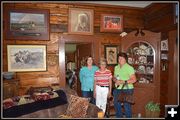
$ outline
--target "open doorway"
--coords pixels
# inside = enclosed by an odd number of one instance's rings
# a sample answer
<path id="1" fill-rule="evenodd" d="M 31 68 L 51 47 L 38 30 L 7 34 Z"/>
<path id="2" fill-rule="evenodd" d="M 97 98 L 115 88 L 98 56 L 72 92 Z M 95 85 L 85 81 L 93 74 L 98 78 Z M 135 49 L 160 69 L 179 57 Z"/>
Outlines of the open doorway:
<path id="1" fill-rule="evenodd" d="M 90 55 L 92 55 L 92 44 L 90 43 L 65 43 L 65 60 L 66 76 L 66 85 L 68 85 L 77 92 L 78 95 L 81 96 L 81 86 L 79 78 L 79 72 L 82 66 L 84 66 L 85 58 Z"/>

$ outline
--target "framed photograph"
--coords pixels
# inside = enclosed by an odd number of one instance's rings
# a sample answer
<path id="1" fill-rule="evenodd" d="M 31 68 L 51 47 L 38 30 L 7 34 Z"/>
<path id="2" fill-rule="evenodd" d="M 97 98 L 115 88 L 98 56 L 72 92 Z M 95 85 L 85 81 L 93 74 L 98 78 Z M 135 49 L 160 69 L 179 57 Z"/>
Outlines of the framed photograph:
<path id="1" fill-rule="evenodd" d="M 107 61 L 107 64 L 110 65 L 116 65 L 117 63 L 117 58 L 118 50 L 118 46 L 114 45 L 105 45 L 105 51 L 104 49 L 105 53 L 105 57 Z"/>
<path id="2" fill-rule="evenodd" d="M 166 40 L 162 40 L 161 43 L 161 51 L 168 51 L 168 39 Z"/>
<path id="3" fill-rule="evenodd" d="M 122 15 L 118 15 L 106 14 L 102 14 L 101 16 L 100 31 L 101 32 L 122 32 L 123 30 L 123 17 Z"/>
<path id="4" fill-rule="evenodd" d="M 161 59 L 164 60 L 168 60 L 168 54 L 161 53 L 163 54 L 161 54 Z"/>
<path id="5" fill-rule="evenodd" d="M 47 67 L 46 66 L 46 53 L 47 49 L 46 45 L 7 45 L 7 49 L 8 65 L 8 71 L 18 72 L 35 71 L 46 71 Z"/>
<path id="6" fill-rule="evenodd" d="M 68 31 L 69 34 L 76 34 L 89 35 L 93 35 L 94 19 L 94 11 L 90 9 L 83 9 L 73 8 L 69 8 L 69 16 Z"/>
<path id="7" fill-rule="evenodd" d="M 36 9 L 30 10 L 32 9 L 8 9 L 7 12 L 7 20 L 5 25 L 6 29 L 6 39 L 10 39 L 25 40 L 49 40 L 49 10 Z"/>
<path id="8" fill-rule="evenodd" d="M 178 22 L 178 3 L 177 3 L 175 4 L 174 4 L 173 8 L 174 6 L 174 24 L 177 24 Z"/>
<path id="9" fill-rule="evenodd" d="M 166 71 L 168 67 L 168 64 L 166 63 L 161 63 L 161 69 L 162 71 Z"/>

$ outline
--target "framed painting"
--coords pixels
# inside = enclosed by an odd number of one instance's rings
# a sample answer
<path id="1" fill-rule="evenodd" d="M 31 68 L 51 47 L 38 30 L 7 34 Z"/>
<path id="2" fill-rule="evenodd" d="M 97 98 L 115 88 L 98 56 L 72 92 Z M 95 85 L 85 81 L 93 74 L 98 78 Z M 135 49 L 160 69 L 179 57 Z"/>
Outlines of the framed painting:
<path id="1" fill-rule="evenodd" d="M 10 39 L 25 40 L 49 40 L 49 10 L 41 9 L 20 9 L 8 9 L 7 12 L 7 20 L 5 25 L 6 31 L 6 39 Z"/>
<path id="2" fill-rule="evenodd" d="M 7 49 L 8 65 L 8 71 L 17 72 L 35 71 L 46 71 L 47 67 L 46 66 L 46 53 L 47 49 L 46 45 L 7 45 Z"/>
<path id="3" fill-rule="evenodd" d="M 105 45 L 104 47 L 105 51 L 104 49 L 105 53 L 105 57 L 107 61 L 107 65 L 116 65 L 117 63 L 117 58 L 118 50 L 118 46 L 116 45 Z"/>
<path id="4" fill-rule="evenodd" d="M 168 39 L 166 40 L 162 40 L 161 43 L 161 51 L 168 51 Z"/>
<path id="5" fill-rule="evenodd" d="M 90 9 L 83 9 L 73 8 L 69 8 L 69 14 L 68 29 L 68 33 L 71 34 L 76 34 L 89 35 L 93 35 L 94 18 L 94 11 Z"/>
<path id="6" fill-rule="evenodd" d="M 102 14 L 101 16 L 100 31 L 101 32 L 122 32 L 123 30 L 123 17 L 122 15 L 118 15 L 106 14 Z"/>

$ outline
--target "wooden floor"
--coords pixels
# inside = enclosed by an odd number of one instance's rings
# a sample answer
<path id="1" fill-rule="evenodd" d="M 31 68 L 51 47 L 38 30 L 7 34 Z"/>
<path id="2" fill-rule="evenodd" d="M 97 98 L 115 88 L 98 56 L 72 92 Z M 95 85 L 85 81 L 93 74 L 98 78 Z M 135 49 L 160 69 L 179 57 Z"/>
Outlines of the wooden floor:
<path id="1" fill-rule="evenodd" d="M 109 118 L 116 118 L 115 114 L 115 110 L 114 107 L 111 107 L 110 110 L 110 114 Z M 134 114 L 133 113 L 132 118 L 138 118 L 138 116 Z M 125 119 L 125 116 L 124 117 Z"/>

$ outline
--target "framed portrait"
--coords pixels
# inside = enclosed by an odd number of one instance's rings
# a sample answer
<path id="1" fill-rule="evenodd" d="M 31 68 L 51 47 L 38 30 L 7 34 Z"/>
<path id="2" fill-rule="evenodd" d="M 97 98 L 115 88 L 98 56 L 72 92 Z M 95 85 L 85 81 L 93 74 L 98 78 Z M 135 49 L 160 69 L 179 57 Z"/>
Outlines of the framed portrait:
<path id="1" fill-rule="evenodd" d="M 107 65 L 116 65 L 117 63 L 117 58 L 118 50 L 118 46 L 116 45 L 106 45 L 104 46 L 105 50 L 104 49 L 105 53 L 105 57 L 107 61 Z"/>
<path id="2" fill-rule="evenodd" d="M 168 39 L 166 40 L 162 40 L 161 43 L 161 51 L 168 51 Z"/>
<path id="3" fill-rule="evenodd" d="M 168 54 L 162 53 L 161 55 L 161 59 L 164 60 L 168 60 Z"/>
<path id="4" fill-rule="evenodd" d="M 101 32 L 122 32 L 123 30 L 123 17 L 122 15 L 118 15 L 106 14 L 102 14 L 101 16 L 100 31 Z"/>
<path id="5" fill-rule="evenodd" d="M 8 9 L 7 12 L 7 20 L 5 26 L 7 32 L 6 33 L 6 39 L 10 39 L 25 40 L 49 40 L 49 10 L 41 9 L 20 9 Z"/>
<path id="6" fill-rule="evenodd" d="M 68 29 L 68 33 L 71 34 L 76 34 L 89 35 L 93 35 L 94 19 L 94 11 L 90 9 L 83 9 L 73 8 L 69 8 L 69 14 Z"/>
<path id="7" fill-rule="evenodd" d="M 7 45 L 7 49 L 8 65 L 8 71 L 18 72 L 35 71 L 46 71 L 47 67 L 46 66 L 46 53 L 47 49 L 46 45 Z"/>

